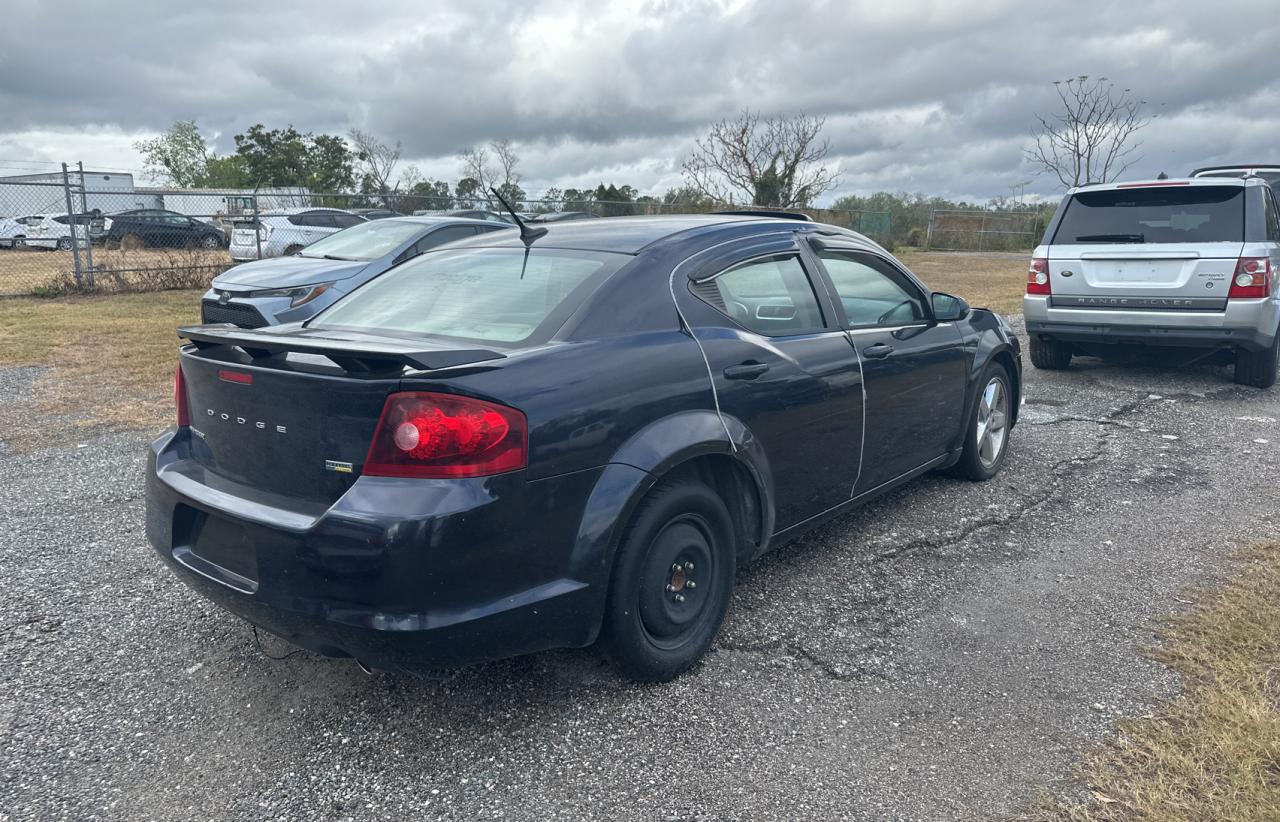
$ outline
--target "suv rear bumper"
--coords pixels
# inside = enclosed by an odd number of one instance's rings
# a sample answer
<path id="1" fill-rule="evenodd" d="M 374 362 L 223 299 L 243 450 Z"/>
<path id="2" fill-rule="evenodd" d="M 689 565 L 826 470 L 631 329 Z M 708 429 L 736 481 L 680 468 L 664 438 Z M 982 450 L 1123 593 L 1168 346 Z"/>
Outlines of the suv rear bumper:
<path id="1" fill-rule="evenodd" d="M 294 644 L 325 656 L 353 656 L 368 667 L 418 674 L 438 669 L 548 649 L 590 645 L 600 628 L 608 558 L 584 554 L 576 539 L 584 503 L 603 469 L 528 482 L 521 472 L 479 479 L 441 481 L 361 478 L 331 506 L 308 504 L 285 510 L 278 499 L 256 500 L 251 489 L 213 478 L 190 458 L 189 434 L 179 431 L 165 434 L 150 446 L 147 476 L 147 537 L 159 556 L 186 584 L 231 613 Z"/>
<path id="2" fill-rule="evenodd" d="M 1249 350 L 1264 350 L 1272 345 L 1280 320 L 1280 301 L 1269 299 L 1231 301 L 1225 311 L 1171 311 L 1059 308 L 1051 306 L 1052 297 L 1024 296 L 1024 315 L 1028 334 L 1066 342 L 1208 348 L 1223 347 L 1239 347 Z"/>

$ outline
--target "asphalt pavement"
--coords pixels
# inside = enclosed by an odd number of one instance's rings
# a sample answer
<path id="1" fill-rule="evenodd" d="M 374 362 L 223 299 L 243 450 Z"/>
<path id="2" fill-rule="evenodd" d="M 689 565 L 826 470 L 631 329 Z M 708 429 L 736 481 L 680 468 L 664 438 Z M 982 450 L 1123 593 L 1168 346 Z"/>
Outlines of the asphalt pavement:
<path id="1" fill-rule="evenodd" d="M 1063 374 L 1027 370 L 1026 399 L 1003 474 L 981 485 L 931 475 L 768 556 L 742 572 L 726 627 L 704 664 L 672 684 L 639 687 L 621 680 L 589 650 L 556 652 L 466 669 L 437 682 L 361 672 L 353 663 L 296 653 L 204 602 L 162 567 L 144 540 L 142 487 L 145 434 L 68 437 L 37 452 L 0 451 L 0 819 L 310 819 L 589 819 L 616 820 L 801 819 L 943 820 L 1000 817 L 1027 803 L 1038 789 L 1075 792 L 1065 775 L 1078 752 L 1106 736 L 1119 715 L 1139 715 L 1177 686 L 1170 674 L 1138 653 L 1153 641 L 1151 619 L 1185 606 L 1179 589 L 1228 572 L 1230 552 L 1252 539 L 1280 536 L 1280 393 L 1234 386 L 1228 368 L 1106 363 L 1082 358 Z M 42 372 L 0 369 L 0 409 Z"/>

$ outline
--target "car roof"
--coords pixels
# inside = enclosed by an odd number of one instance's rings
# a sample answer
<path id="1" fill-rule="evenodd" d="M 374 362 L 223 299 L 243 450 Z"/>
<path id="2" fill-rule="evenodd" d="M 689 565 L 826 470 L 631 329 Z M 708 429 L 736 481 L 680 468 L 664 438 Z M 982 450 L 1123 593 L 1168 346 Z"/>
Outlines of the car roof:
<path id="1" fill-rule="evenodd" d="M 1258 164 L 1234 164 L 1211 166 L 1194 169 L 1191 175 L 1193 178 L 1204 173 L 1210 172 L 1231 171 L 1238 171 L 1242 173 L 1258 170 L 1275 171 L 1280 171 L 1280 163 L 1262 163 Z"/>
<path id="2" fill-rule="evenodd" d="M 573 220 L 536 224 L 538 229 L 546 229 L 546 234 L 533 242 L 535 246 L 635 254 L 654 243 L 675 235 L 702 229 L 748 224 L 770 225 L 791 230 L 822 228 L 834 229 L 817 223 L 775 218 L 761 218 L 733 215 L 700 214 L 696 215 L 666 215 L 604 218 L 591 220 Z M 486 239 L 464 240 L 466 244 L 496 246 L 521 246 L 519 232 L 502 232 Z M 859 235 L 836 228 L 840 233 L 855 237 Z"/>
<path id="3" fill-rule="evenodd" d="M 338 213 L 351 214 L 352 212 L 342 209 L 327 207 L 295 207 L 291 208 L 273 209 L 261 211 L 258 216 L 285 216 L 318 211 L 333 213 Z"/>

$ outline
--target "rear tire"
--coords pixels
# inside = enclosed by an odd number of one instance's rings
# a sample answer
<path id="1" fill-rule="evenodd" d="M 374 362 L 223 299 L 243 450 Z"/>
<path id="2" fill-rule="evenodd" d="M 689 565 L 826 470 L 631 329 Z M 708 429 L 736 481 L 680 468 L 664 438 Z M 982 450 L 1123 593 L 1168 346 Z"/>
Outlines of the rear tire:
<path id="1" fill-rule="evenodd" d="M 73 246 L 72 239 L 68 237 L 58 238 L 56 245 L 56 249 L 60 251 L 70 251 Z"/>
<path id="2" fill-rule="evenodd" d="M 1005 366 L 999 363 L 992 363 L 985 370 L 979 384 L 979 394 L 975 399 L 973 411 L 968 419 L 962 456 L 950 472 L 955 476 L 975 481 L 987 481 L 1001 470 L 1007 451 L 1013 416 L 1013 397 L 1011 376 Z"/>
<path id="3" fill-rule="evenodd" d="M 1033 335 L 1030 338 L 1030 356 L 1033 366 L 1042 370 L 1066 370 L 1069 366 L 1073 355 L 1070 348 L 1062 343 L 1052 340 Z"/>
<path id="4" fill-rule="evenodd" d="M 1235 383 L 1263 389 L 1272 387 L 1277 382 L 1277 373 L 1280 366 L 1280 329 L 1278 329 L 1270 347 L 1261 351 L 1249 351 L 1237 349 L 1233 378 Z"/>
<path id="5" fill-rule="evenodd" d="M 199 248 L 207 250 L 212 250 L 220 248 L 222 246 L 221 239 L 214 235 L 206 235 L 199 240 L 198 245 Z"/>
<path id="6" fill-rule="evenodd" d="M 600 642 L 602 649 L 624 675 L 636 681 L 657 682 L 670 680 L 696 664 L 709 648 L 722 623 L 729 604 L 735 572 L 734 526 L 723 500 L 710 488 L 694 479 L 663 481 L 642 501 L 627 528 L 614 563 Z"/>
<path id="7" fill-rule="evenodd" d="M 284 256 L 290 256 L 295 254 L 301 251 L 305 247 L 298 244 L 293 244 L 286 247 L 284 251 Z"/>
<path id="8" fill-rule="evenodd" d="M 132 251 L 140 249 L 146 245 L 142 237 L 134 233 L 127 233 L 120 238 L 119 249 L 126 251 Z"/>

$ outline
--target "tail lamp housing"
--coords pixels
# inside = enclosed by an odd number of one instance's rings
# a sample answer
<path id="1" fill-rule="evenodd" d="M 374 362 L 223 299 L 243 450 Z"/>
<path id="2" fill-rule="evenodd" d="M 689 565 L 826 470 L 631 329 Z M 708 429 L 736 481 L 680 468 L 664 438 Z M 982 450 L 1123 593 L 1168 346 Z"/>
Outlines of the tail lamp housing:
<path id="1" fill-rule="evenodd" d="M 525 415 L 514 408 L 464 396 L 431 392 L 396 392 L 387 397 L 361 473 L 368 476 L 431 478 L 460 478 L 485 476 L 523 469 L 527 464 L 527 421 Z"/>
<path id="2" fill-rule="evenodd" d="M 1030 295 L 1051 295 L 1049 268 L 1049 262 L 1047 258 L 1034 258 L 1030 264 L 1027 276 L 1026 293 Z"/>
<path id="3" fill-rule="evenodd" d="M 1273 274 L 1269 258 L 1265 257 L 1242 257 L 1237 262 L 1228 295 L 1229 298 L 1264 298 L 1270 295 L 1272 278 Z"/>

